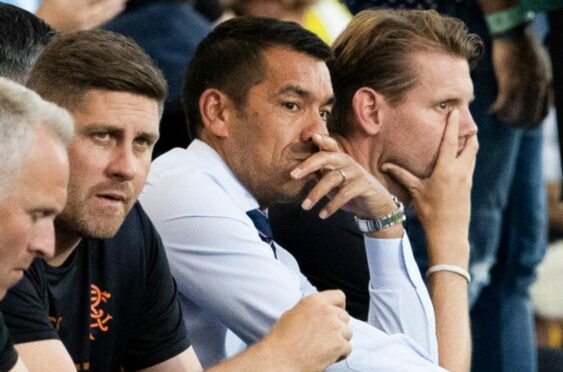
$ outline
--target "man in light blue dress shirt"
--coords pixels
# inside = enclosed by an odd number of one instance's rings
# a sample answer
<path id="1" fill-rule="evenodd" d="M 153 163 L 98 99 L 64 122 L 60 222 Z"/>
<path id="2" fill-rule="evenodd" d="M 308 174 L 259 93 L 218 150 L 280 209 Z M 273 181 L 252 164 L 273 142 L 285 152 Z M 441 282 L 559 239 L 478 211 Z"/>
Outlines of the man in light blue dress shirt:
<path id="1" fill-rule="evenodd" d="M 252 344 L 263 337 L 281 314 L 306 295 L 317 291 L 300 272 L 295 259 L 282 247 L 265 239 L 250 216 L 257 208 L 264 213 L 274 203 L 300 200 L 304 209 L 310 209 L 325 195 L 332 199 L 318 215 L 324 220 L 341 208 L 353 213 L 361 220 L 371 276 L 369 324 L 352 319 L 352 353 L 347 359 L 332 366 L 329 370 L 380 371 L 439 370 L 434 312 L 428 292 L 414 261 L 409 241 L 401 223 L 404 217 L 402 204 L 376 179 L 349 156 L 339 151 L 337 143 L 327 135 L 326 122 L 334 99 L 326 61 L 332 57 L 329 48 L 314 35 L 294 24 L 270 19 L 242 18 L 229 21 L 216 28 L 200 45 L 189 67 L 184 90 L 184 107 L 194 142 L 186 149 L 174 149 L 160 157 L 153 163 L 141 201 L 161 235 L 178 285 L 186 324 L 195 351 L 204 367 L 212 365 L 238 349 L 233 334 L 245 344 Z M 449 280 L 437 275 L 435 281 Z M 442 245 L 435 253 L 449 248 Z M 452 152 L 450 140 L 446 152 Z"/>

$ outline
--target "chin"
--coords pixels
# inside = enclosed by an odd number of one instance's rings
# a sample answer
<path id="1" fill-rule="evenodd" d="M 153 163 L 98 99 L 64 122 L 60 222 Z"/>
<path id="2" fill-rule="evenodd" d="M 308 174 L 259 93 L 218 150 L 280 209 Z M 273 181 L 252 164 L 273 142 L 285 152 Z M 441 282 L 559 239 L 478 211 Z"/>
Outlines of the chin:
<path id="1" fill-rule="evenodd" d="M 85 232 L 84 237 L 99 239 L 107 239 L 112 238 L 116 235 L 120 228 L 124 220 L 122 217 L 118 219 L 114 219 L 113 221 L 105 220 L 101 223 L 96 223 L 90 224 L 87 228 Z"/>
<path id="2" fill-rule="evenodd" d="M 124 220 L 124 216 L 120 214 L 114 214 L 110 216 L 104 215 L 91 216 L 90 215 L 75 219 L 71 221 L 62 221 L 64 224 L 66 229 L 73 232 L 82 238 L 106 239 L 114 237 L 116 235 Z"/>

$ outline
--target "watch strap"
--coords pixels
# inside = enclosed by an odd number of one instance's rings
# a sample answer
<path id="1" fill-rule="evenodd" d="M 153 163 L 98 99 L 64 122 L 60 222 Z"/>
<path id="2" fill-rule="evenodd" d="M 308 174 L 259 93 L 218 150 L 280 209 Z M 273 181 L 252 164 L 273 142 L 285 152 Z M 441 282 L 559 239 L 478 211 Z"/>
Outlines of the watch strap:
<path id="1" fill-rule="evenodd" d="M 359 230 L 363 233 L 377 232 L 395 225 L 401 223 L 406 220 L 406 217 L 403 204 L 394 196 L 392 196 L 393 200 L 397 206 L 396 210 L 386 215 L 376 219 L 363 219 L 356 216 L 355 220 Z"/>

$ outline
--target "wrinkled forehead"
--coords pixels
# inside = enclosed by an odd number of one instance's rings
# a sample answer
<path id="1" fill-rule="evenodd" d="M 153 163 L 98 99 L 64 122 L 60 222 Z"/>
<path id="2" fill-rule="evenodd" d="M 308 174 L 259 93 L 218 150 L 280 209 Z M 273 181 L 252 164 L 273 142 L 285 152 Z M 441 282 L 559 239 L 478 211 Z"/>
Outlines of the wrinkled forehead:
<path id="1" fill-rule="evenodd" d="M 413 54 L 412 63 L 412 67 L 416 74 L 416 83 L 412 89 L 419 92 L 423 90 L 434 93 L 449 92 L 464 96 L 473 96 L 473 85 L 470 74 L 470 69 L 468 61 L 461 57 L 442 52 L 418 52 Z"/>
<path id="2" fill-rule="evenodd" d="M 95 126 L 112 128 L 116 130 L 148 133 L 154 136 L 158 136 L 159 130 L 160 110 L 158 101 L 154 99 L 138 94 L 120 91 L 114 91 L 94 89 L 86 92 L 83 97 L 79 105 L 72 112 L 75 119 L 75 123 L 78 131 L 90 126 Z"/>
<path id="3" fill-rule="evenodd" d="M 264 51 L 263 56 L 265 67 L 265 79 L 272 89 L 281 90 L 287 90 L 290 86 L 295 93 L 310 95 L 321 101 L 325 101 L 332 97 L 333 93 L 329 70 L 325 62 L 319 59 L 301 52 L 289 48 L 279 47 L 271 47 Z"/>

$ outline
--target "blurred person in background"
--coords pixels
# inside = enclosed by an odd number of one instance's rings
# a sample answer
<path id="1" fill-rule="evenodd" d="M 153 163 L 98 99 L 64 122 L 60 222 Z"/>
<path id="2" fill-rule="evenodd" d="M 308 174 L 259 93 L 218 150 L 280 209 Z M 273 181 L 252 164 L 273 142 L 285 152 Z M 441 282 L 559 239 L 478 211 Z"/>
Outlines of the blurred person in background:
<path id="1" fill-rule="evenodd" d="M 345 6 L 339 0 L 221 0 L 221 3 L 228 9 L 238 16 L 244 15 L 270 17 L 295 22 L 301 24 L 304 28 L 313 32 L 329 45 L 330 45 L 343 30 L 351 19 L 351 15 Z"/>
<path id="2" fill-rule="evenodd" d="M 17 6 L 34 13 L 59 32 L 67 32 L 92 29 L 104 24 L 116 16 L 124 10 L 127 0 L 2 0 L 2 2 Z"/>

